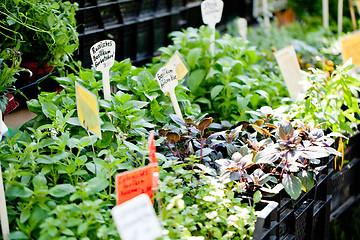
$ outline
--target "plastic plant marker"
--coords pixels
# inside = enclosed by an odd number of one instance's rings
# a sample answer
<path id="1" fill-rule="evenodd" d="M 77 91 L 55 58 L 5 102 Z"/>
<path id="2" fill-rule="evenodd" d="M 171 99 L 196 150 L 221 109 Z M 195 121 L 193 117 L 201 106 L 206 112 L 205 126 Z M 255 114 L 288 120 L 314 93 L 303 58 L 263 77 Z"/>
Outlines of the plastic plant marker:
<path id="1" fill-rule="evenodd" d="M 338 0 L 338 30 L 337 28 L 338 32 L 338 35 L 341 35 L 342 33 L 343 17 L 343 0 Z"/>
<path id="2" fill-rule="evenodd" d="M 166 65 L 161 68 L 157 72 L 155 77 L 158 82 L 159 85 L 164 94 L 169 93 L 175 112 L 179 117 L 183 118 L 181 112 L 175 93 L 175 88 L 178 84 L 178 80 L 177 75 L 175 71 L 172 66 L 166 66 Z"/>
<path id="3" fill-rule="evenodd" d="M 209 26 L 213 31 L 213 32 L 210 39 L 211 43 L 210 48 L 213 55 L 215 54 L 215 28 L 216 24 L 220 22 L 221 20 L 224 4 L 222 0 L 206 0 L 202 2 L 201 7 L 202 18 L 203 22 Z"/>
<path id="4" fill-rule="evenodd" d="M 169 60 L 166 65 L 169 66 L 170 66 L 174 69 L 175 69 L 178 80 L 181 80 L 185 78 L 185 77 L 189 72 L 189 68 L 179 52 L 180 51 L 176 51 L 173 55 Z"/>
<path id="5" fill-rule="evenodd" d="M 241 37 L 245 39 L 247 38 L 248 28 L 248 24 L 246 19 L 244 18 L 239 18 L 237 21 L 237 23 L 238 31 Z"/>
<path id="6" fill-rule="evenodd" d="M 98 104 L 96 96 L 81 85 L 76 82 L 75 86 L 76 92 L 76 97 L 78 116 L 80 124 L 88 131 L 91 132 L 97 136 L 101 139 L 101 123 L 100 119 L 99 114 Z"/>
<path id="7" fill-rule="evenodd" d="M 109 73 L 110 68 L 114 65 L 115 57 L 115 42 L 112 40 L 104 40 L 94 44 L 90 49 L 90 53 L 93 64 L 95 70 L 103 72 L 102 73 L 102 77 L 104 94 L 104 98 L 107 100 L 111 100 L 110 80 Z"/>
<path id="8" fill-rule="evenodd" d="M 323 27 L 325 28 L 329 28 L 329 1 L 327 0 L 322 0 L 322 5 L 323 21 Z"/>
<path id="9" fill-rule="evenodd" d="M 155 144 L 154 135 L 152 132 L 149 136 L 147 145 L 148 145 L 149 154 L 150 164 L 158 165 L 158 162 L 156 156 L 156 149 Z"/>
<path id="10" fill-rule="evenodd" d="M 2 231 L 2 235 L 4 239 L 4 240 L 8 240 L 10 239 L 8 236 L 10 231 L 9 230 L 9 226 L 7 210 L 6 203 L 4 188 L 2 173 L 1 164 L 0 167 L 0 218 Z M 2 137 L 7 131 L 8 130 L 5 124 L 2 119 L 2 113 L 0 110 L 0 141 Z"/>
<path id="11" fill-rule="evenodd" d="M 8 129 L 6 125 L 2 119 L 2 113 L 0 110 L 0 139 L 1 141 L 1 137 L 8 131 Z"/>
<path id="12" fill-rule="evenodd" d="M 115 182 L 116 186 L 116 204 L 118 205 L 127 201 L 141 194 L 145 193 L 151 198 L 153 195 L 153 178 L 154 168 L 153 164 L 148 166 L 144 167 L 118 174 L 117 173 Z"/>
<path id="13" fill-rule="evenodd" d="M 349 0 L 349 5 L 351 17 L 352 22 L 354 30 L 358 29 L 357 28 L 356 18 L 355 13 L 354 5 L 352 0 Z"/>
<path id="14" fill-rule="evenodd" d="M 298 61 L 294 47 L 291 45 L 275 52 L 275 57 L 278 64 L 280 68 L 280 70 L 284 78 L 291 98 L 295 100 L 302 89 L 302 86 L 299 84 L 302 79 L 301 74 L 300 66 Z"/>
<path id="15" fill-rule="evenodd" d="M 262 5 L 264 17 L 264 20 L 265 26 L 269 26 L 270 24 L 270 20 L 269 7 L 268 0 L 262 0 Z"/>
<path id="16" fill-rule="evenodd" d="M 356 67 L 359 67 L 360 65 L 360 30 L 353 33 L 348 36 L 341 38 L 340 40 L 342 48 L 344 62 L 348 61 L 349 58 L 352 58 L 353 62 L 353 63 L 357 65 Z"/>
<path id="17" fill-rule="evenodd" d="M 145 194 L 142 194 L 120 205 L 114 207 L 111 211 L 114 221 L 120 236 L 122 240 L 154 240 L 162 236 L 162 229 L 159 222 L 149 197 Z"/>

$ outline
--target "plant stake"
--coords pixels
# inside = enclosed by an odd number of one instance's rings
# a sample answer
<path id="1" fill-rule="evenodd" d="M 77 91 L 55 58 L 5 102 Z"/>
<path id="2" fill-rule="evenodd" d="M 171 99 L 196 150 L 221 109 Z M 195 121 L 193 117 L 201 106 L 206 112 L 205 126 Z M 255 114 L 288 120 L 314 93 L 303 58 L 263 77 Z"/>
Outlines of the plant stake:
<path id="1" fill-rule="evenodd" d="M 302 86 L 298 83 L 302 80 L 300 67 L 299 64 L 294 47 L 291 45 L 275 52 L 275 57 L 278 64 L 281 72 L 284 77 L 291 99 L 292 97 L 295 101 L 298 96 L 298 95 L 302 88 Z"/>
<path id="2" fill-rule="evenodd" d="M 237 25 L 239 34 L 242 38 L 246 39 L 247 38 L 248 26 L 247 20 L 244 18 L 239 18 L 237 21 Z"/>
<path id="3" fill-rule="evenodd" d="M 343 13 L 343 0 L 338 0 L 338 35 L 341 35 L 342 33 L 342 29 Z"/>
<path id="4" fill-rule="evenodd" d="M 220 22 L 221 20 L 223 9 L 224 4 L 222 0 L 206 0 L 202 2 L 201 7 L 202 16 L 203 22 L 209 26 L 212 30 L 213 32 L 210 39 L 211 43 L 210 48 L 212 55 L 215 55 L 215 39 L 216 27 L 215 29 L 216 24 Z"/>
<path id="5" fill-rule="evenodd" d="M 175 88 L 178 84 L 178 81 L 176 73 L 172 66 L 163 66 L 156 74 L 156 80 L 157 80 L 161 90 L 162 90 L 164 94 L 169 93 L 172 102 L 176 115 L 182 118 L 183 119 L 181 111 L 175 94 Z"/>
<path id="6" fill-rule="evenodd" d="M 4 239 L 5 240 L 9 240 L 10 238 L 8 237 L 9 231 L 9 227 L 7 211 L 5 195 L 4 188 L 2 173 L 1 164 L 0 167 L 0 211 L 1 209 L 0 216 L 2 232 L 2 235 Z M 0 110 L 0 141 L 2 137 L 7 131 L 7 128 L 2 119 L 2 113 Z"/>
<path id="7" fill-rule="evenodd" d="M 270 20 L 269 11 L 268 0 L 262 0 L 262 5 L 264 17 L 264 20 L 265 26 L 268 26 L 266 27 L 270 26 Z"/>
<path id="8" fill-rule="evenodd" d="M 114 65 L 115 55 L 115 42 L 112 40 L 103 40 L 93 45 L 90 49 L 90 53 L 93 64 L 95 70 L 103 72 L 102 73 L 102 79 L 103 83 L 104 95 L 105 100 L 111 100 L 110 80 L 109 73 L 110 68 Z"/>
<path id="9" fill-rule="evenodd" d="M 329 28 L 329 4 L 328 0 L 322 0 L 323 16 L 323 24 L 324 28 Z"/>

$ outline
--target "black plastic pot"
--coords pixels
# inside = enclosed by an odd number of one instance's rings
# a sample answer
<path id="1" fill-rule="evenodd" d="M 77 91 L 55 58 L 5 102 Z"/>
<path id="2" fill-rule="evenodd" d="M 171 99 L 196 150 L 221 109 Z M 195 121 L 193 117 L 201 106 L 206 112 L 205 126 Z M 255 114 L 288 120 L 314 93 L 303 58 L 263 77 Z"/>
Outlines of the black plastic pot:
<path id="1" fill-rule="evenodd" d="M 316 177 L 317 180 L 315 186 L 307 192 L 302 192 L 299 198 L 295 200 L 291 199 L 280 184 L 276 187 L 279 191 L 276 195 L 263 196 L 263 200 L 277 203 L 278 205 L 273 211 L 274 213 L 268 215 L 266 220 L 259 219 L 260 221 L 268 224 L 257 224 L 254 235 L 254 239 L 262 240 L 265 239 L 286 239 L 307 240 L 312 239 L 316 240 L 321 239 L 329 239 L 330 209 L 330 205 L 332 197 L 331 192 L 331 176 L 333 173 L 333 157 L 327 159 L 323 168 Z"/>
<path id="2" fill-rule="evenodd" d="M 330 216 L 331 221 L 337 217 L 347 209 L 355 202 L 360 198 L 360 187 L 359 183 L 360 165 L 360 158 L 355 158 L 344 166 L 341 171 L 336 172 L 331 178 L 332 191 L 333 197 L 331 203 L 331 218 Z"/>

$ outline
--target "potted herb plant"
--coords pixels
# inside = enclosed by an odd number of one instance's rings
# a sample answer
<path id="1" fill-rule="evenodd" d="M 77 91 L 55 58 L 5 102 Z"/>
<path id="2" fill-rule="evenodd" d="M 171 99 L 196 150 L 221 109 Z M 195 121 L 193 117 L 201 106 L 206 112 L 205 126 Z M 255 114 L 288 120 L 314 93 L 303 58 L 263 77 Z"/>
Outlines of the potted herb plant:
<path id="1" fill-rule="evenodd" d="M 41 1 L 33 0 L 20 1 L 16 0 L 8 0 L 0 3 L 0 26 L 5 37 L 4 47 L 9 47 L 20 41 L 20 47 L 19 49 L 22 53 L 24 67 L 30 69 L 32 76 L 30 80 L 34 80 L 47 73 L 55 66 L 63 67 L 70 60 L 72 55 L 78 46 L 78 34 L 76 30 L 75 12 L 77 8 L 77 3 L 71 3 L 67 1 L 45 0 Z"/>
<path id="2" fill-rule="evenodd" d="M 0 45 L 0 102 L 0 109 L 5 115 L 15 109 L 18 105 L 14 98 L 13 91 L 14 93 L 15 88 L 14 84 L 16 80 L 16 77 L 20 72 L 26 70 L 20 67 L 21 61 L 21 53 L 15 48 L 4 48 Z"/>

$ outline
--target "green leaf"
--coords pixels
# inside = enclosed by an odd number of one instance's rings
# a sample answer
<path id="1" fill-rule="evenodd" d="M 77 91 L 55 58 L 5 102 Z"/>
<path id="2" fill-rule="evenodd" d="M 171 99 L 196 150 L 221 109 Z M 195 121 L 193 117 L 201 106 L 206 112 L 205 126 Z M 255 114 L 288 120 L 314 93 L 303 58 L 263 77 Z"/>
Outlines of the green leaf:
<path id="1" fill-rule="evenodd" d="M 224 86 L 222 85 L 218 85 L 214 87 L 211 91 L 211 99 L 213 99 L 218 96 L 218 95 L 224 88 Z"/>
<path id="2" fill-rule="evenodd" d="M 72 193 L 76 191 L 75 187 L 69 184 L 61 184 L 53 187 L 49 190 L 49 194 L 53 196 L 54 197 L 63 197 Z"/>
<path id="3" fill-rule="evenodd" d="M 248 104 L 249 104 L 250 100 L 249 98 L 237 97 L 237 104 L 239 109 L 246 109 Z"/>
<path id="4" fill-rule="evenodd" d="M 140 151 L 140 148 L 132 143 L 125 140 L 122 142 L 132 151 Z"/>
<path id="5" fill-rule="evenodd" d="M 50 118 L 54 118 L 56 117 L 56 113 L 58 110 L 57 106 L 55 104 L 48 102 L 43 102 L 45 103 L 41 103 L 42 109 L 42 110 L 46 116 Z"/>
<path id="6" fill-rule="evenodd" d="M 260 202 L 260 201 L 262 197 L 261 191 L 258 190 L 254 193 L 253 198 L 255 204 L 259 202 Z"/>
<path id="7" fill-rule="evenodd" d="M 202 50 L 199 48 L 193 48 L 195 49 L 191 49 L 188 53 L 187 58 L 186 56 L 186 60 L 190 68 L 191 69 L 195 69 L 196 65 L 196 64 L 199 60 L 201 56 Z"/>
<path id="8" fill-rule="evenodd" d="M 114 126 L 111 122 L 105 122 L 105 123 L 101 125 L 101 130 L 104 131 L 109 131 L 116 132 L 116 128 Z"/>
<path id="9" fill-rule="evenodd" d="M 297 175 L 301 182 L 303 186 L 304 191 L 306 192 L 310 190 L 314 185 L 314 177 L 313 173 L 303 170 L 302 171 L 297 174 Z"/>
<path id="10" fill-rule="evenodd" d="M 5 195 L 7 196 L 5 197 L 14 198 L 18 197 L 23 198 L 28 198 L 33 195 L 33 191 L 26 187 L 20 186 L 9 185 L 7 189 Z"/>
<path id="11" fill-rule="evenodd" d="M 88 194 L 90 195 L 98 193 L 102 191 L 108 187 L 109 186 L 109 182 L 107 179 L 99 177 L 95 177 L 90 180 L 89 180 L 87 184 L 88 184 L 85 189 Z"/>
<path id="12" fill-rule="evenodd" d="M 40 173 L 41 174 L 37 174 L 34 178 L 33 183 L 35 192 L 37 190 L 46 190 L 48 188 L 47 185 L 47 181 L 44 175 Z"/>
<path id="13" fill-rule="evenodd" d="M 19 231 L 14 231 L 16 232 L 12 232 L 7 236 L 11 239 L 29 239 L 23 232 Z"/>
<path id="14" fill-rule="evenodd" d="M 29 206 L 23 209 L 22 210 L 20 216 L 20 223 L 22 223 L 22 224 L 26 222 L 29 219 L 31 211 L 29 210 L 31 210 L 31 206 Z"/>
<path id="15" fill-rule="evenodd" d="M 88 230 L 89 226 L 88 222 L 85 222 L 81 223 L 78 227 L 77 231 L 78 235 L 82 235 L 84 232 Z"/>
<path id="16" fill-rule="evenodd" d="M 201 83 L 204 79 L 206 75 L 205 71 L 201 69 L 198 69 L 190 73 L 189 80 L 189 88 L 191 92 L 192 92 L 196 91 L 198 87 L 199 87 Z"/>
<path id="17" fill-rule="evenodd" d="M 284 186 L 285 191 L 289 194 L 291 198 L 295 200 L 300 196 L 302 189 L 302 185 L 301 181 L 298 177 L 288 174 L 284 174 L 283 177 L 282 181 L 282 185 Z"/>

